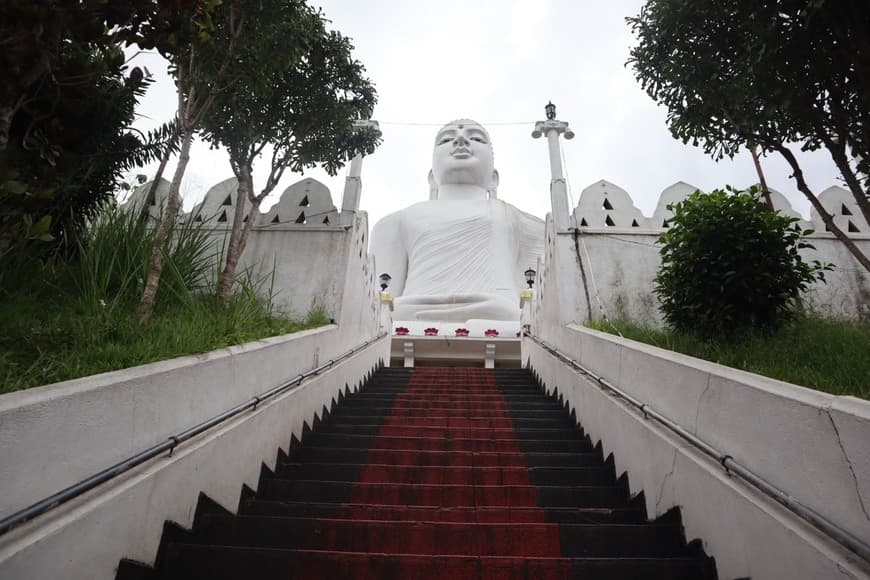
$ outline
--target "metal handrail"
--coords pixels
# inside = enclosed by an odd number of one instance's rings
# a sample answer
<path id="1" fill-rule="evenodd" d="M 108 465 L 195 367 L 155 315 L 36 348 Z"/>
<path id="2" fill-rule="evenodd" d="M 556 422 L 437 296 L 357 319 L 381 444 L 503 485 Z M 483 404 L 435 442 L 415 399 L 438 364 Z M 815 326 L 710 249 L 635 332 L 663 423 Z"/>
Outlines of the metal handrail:
<path id="1" fill-rule="evenodd" d="M 119 462 L 87 478 L 0 520 L 0 536 L 12 529 L 67 502 L 145 462 L 167 451 L 170 456 L 178 445 L 200 434 L 249 409 L 255 409 L 261 403 L 301 385 L 302 381 L 332 367 L 336 363 L 341 361 L 366 348 L 386 336 L 387 332 L 381 332 L 375 337 L 355 347 L 317 367 L 303 373 L 267 391 L 175 435 L 169 437 L 164 441 Z"/>
<path id="2" fill-rule="evenodd" d="M 842 528 L 819 513 L 777 487 L 747 467 L 735 461 L 731 455 L 723 453 L 651 407 L 580 364 L 541 339 L 527 332 L 523 334 L 551 354 L 590 378 L 607 392 L 614 394 L 639 410 L 646 419 L 654 419 L 718 462 L 728 474 L 736 474 L 766 495 L 774 499 L 789 510 L 865 560 L 870 562 L 870 545 L 847 530 Z"/>

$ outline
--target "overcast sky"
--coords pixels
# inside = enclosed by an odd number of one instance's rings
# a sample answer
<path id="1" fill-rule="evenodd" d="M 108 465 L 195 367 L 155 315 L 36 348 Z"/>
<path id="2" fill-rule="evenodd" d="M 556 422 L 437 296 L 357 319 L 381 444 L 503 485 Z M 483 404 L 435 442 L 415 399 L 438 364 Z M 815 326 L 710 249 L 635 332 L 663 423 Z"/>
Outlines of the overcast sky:
<path id="1" fill-rule="evenodd" d="M 681 180 L 707 191 L 728 184 L 744 187 L 758 181 L 750 156 L 745 152 L 731 161 L 714 162 L 699 149 L 674 141 L 665 124 L 665 113 L 642 90 L 625 63 L 634 40 L 624 19 L 639 12 L 642 0 L 613 0 L 593 3 L 570 0 L 442 0 L 436 3 L 405 0 L 320 0 L 319 4 L 335 29 L 352 38 L 357 59 L 364 64 L 380 95 L 373 117 L 381 123 L 384 144 L 363 163 L 361 208 L 369 213 L 370 225 L 388 213 L 429 198 L 427 179 L 435 133 L 442 124 L 461 117 L 481 121 L 491 135 L 500 176 L 499 197 L 541 218 L 549 211 L 549 169 L 545 139 L 531 139 L 534 121 L 544 119 L 544 106 L 550 99 L 558 108 L 558 119 L 569 122 L 577 137 L 563 142 L 567 176 L 575 206 L 582 189 L 602 178 L 625 188 L 645 215 L 652 214 L 662 189 Z M 186 210 L 201 199 L 209 187 L 232 175 L 225 152 L 199 143 L 193 150 L 182 192 Z M 172 118 L 176 105 L 174 86 L 158 56 L 142 55 L 133 62 L 146 65 L 158 79 L 141 105 L 139 126 L 147 128 Z M 786 164 L 774 156 L 761 160 L 770 186 L 784 193 L 805 217 L 810 207 L 794 186 Z M 809 184 L 817 192 L 837 183 L 835 166 L 824 152 L 800 156 Z M 340 206 L 345 172 L 333 178 L 318 170 L 304 175 L 323 181 L 331 190 L 335 206 Z M 303 176 L 287 174 L 263 208 L 268 208 L 288 186 Z M 268 170 L 255 168 L 255 180 L 261 185 Z M 154 165 L 142 171 L 152 175 Z"/>

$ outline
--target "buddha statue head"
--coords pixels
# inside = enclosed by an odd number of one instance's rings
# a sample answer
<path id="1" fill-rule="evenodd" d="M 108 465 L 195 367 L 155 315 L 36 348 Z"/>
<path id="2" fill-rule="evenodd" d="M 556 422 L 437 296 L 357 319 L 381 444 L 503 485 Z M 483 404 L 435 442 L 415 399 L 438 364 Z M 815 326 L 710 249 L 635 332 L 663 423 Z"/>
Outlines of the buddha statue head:
<path id="1" fill-rule="evenodd" d="M 432 163 L 432 168 L 429 174 L 430 199 L 495 199 L 498 182 L 498 172 L 494 169 L 492 145 L 487 131 L 477 122 L 466 119 L 460 119 L 447 124 L 438 131 L 435 139 Z"/>

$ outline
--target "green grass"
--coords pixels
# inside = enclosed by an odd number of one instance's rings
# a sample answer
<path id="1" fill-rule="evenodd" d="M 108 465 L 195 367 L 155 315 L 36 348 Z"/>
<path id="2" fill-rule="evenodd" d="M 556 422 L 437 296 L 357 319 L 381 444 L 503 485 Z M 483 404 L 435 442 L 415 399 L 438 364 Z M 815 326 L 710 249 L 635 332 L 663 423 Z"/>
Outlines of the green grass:
<path id="1" fill-rule="evenodd" d="M 19 295 L 0 300 L 0 394 L 194 353 L 201 353 L 228 346 L 328 324 L 328 319 L 322 311 L 314 311 L 305 321 L 297 322 L 272 316 L 258 304 L 243 303 L 244 297 L 236 297 L 236 303 L 227 308 L 220 307 L 212 296 L 204 296 L 158 310 L 147 324 L 141 324 L 136 317 L 133 304 L 114 308 L 100 307 L 96 310 L 69 303 L 61 292 L 55 301 L 46 301 L 45 296 Z"/>
<path id="2" fill-rule="evenodd" d="M 603 323 L 598 322 L 588 325 L 598 330 L 615 334 L 614 325 L 627 338 L 736 368 L 837 395 L 850 395 L 870 399 L 870 324 L 846 322 L 809 317 L 794 320 L 774 334 L 751 333 L 730 341 L 706 341 L 690 335 L 641 327 L 627 322 Z"/>
<path id="3" fill-rule="evenodd" d="M 163 259 L 164 267 L 154 313 L 148 323 L 140 323 L 134 312 L 144 286 L 154 229 L 149 224 L 138 219 L 138 211 L 126 212 L 110 205 L 83 229 L 72 250 L 46 255 L 37 247 L 25 245 L 0 250 L 0 393 L 8 392 L 210 350 L 326 324 L 329 319 L 323 311 L 313 311 L 305 321 L 294 322 L 272 312 L 270 276 L 253 280 L 249 272 L 241 272 L 230 304 L 226 308 L 218 304 L 214 292 L 215 281 L 210 278 L 223 257 L 214 248 L 201 224 L 180 221 L 173 226 Z"/>

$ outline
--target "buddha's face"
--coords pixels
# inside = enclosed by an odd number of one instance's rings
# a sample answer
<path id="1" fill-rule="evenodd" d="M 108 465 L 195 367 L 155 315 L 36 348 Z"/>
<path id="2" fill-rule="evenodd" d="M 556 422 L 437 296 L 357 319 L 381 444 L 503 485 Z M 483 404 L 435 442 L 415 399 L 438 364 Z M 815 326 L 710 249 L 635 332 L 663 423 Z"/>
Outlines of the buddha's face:
<path id="1" fill-rule="evenodd" d="M 462 121 L 452 122 L 444 127 L 437 133 L 433 154 L 432 173 L 437 185 L 474 185 L 488 189 L 492 184 L 494 171 L 492 147 L 487 134 L 483 127 L 472 121 Z"/>

